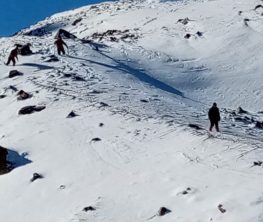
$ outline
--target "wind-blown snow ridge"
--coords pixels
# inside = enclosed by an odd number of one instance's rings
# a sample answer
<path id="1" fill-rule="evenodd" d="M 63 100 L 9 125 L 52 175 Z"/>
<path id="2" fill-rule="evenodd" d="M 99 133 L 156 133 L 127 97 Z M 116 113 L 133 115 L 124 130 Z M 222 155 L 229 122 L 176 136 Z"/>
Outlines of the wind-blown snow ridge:
<path id="1" fill-rule="evenodd" d="M 221 221 L 258 222 L 262 221 L 262 152 L 263 125 L 262 74 L 262 12 L 261 1 L 216 0 L 212 1 L 128 1 L 110 2 L 84 7 L 54 15 L 20 32 L 13 37 L 0 39 L 0 57 L 3 65 L 13 45 L 31 42 L 34 55 L 20 57 L 16 67 L 0 65 L 2 75 L 0 79 L 0 145 L 7 148 L 14 158 L 8 157 L 11 164 L 15 164 L 18 158 L 27 155 L 26 161 L 8 173 L 0 176 L 0 219 L 4 221 L 16 222 L 18 217 L 23 221 L 31 222 L 62 221 L 70 222 L 91 221 L 126 221 Z M 78 38 L 65 40 L 69 46 L 67 54 L 55 60 L 54 38 L 59 29 L 64 29 Z M 217 102 L 221 111 L 220 134 L 208 133 L 207 111 L 213 102 Z M 18 111 L 25 106 L 42 107 L 46 109 L 26 115 L 19 115 Z M 15 69 L 25 74 L 14 78 L 8 78 L 9 71 Z M 165 207 L 171 211 L 162 217 L 158 215 L 158 209 Z M 18 99 L 20 89 L 31 95 L 26 99 Z M 32 180 L 33 173 L 42 177 Z"/>

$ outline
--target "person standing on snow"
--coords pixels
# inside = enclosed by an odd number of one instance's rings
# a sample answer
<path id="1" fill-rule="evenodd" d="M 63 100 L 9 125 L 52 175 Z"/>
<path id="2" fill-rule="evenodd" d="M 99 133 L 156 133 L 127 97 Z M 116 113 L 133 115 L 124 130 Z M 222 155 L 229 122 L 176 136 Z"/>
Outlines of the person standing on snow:
<path id="1" fill-rule="evenodd" d="M 11 51 L 9 55 L 7 63 L 4 64 L 9 65 L 12 60 L 13 65 L 14 67 L 16 63 L 16 59 L 18 62 L 18 46 L 16 46 L 16 48 Z"/>
<path id="2" fill-rule="evenodd" d="M 61 55 L 61 52 L 64 56 L 65 52 L 63 45 L 64 45 L 68 48 L 67 44 L 64 42 L 61 36 L 58 36 L 57 40 L 53 43 L 56 45 L 57 49 L 58 55 Z"/>
<path id="3" fill-rule="evenodd" d="M 213 103 L 213 105 L 209 110 L 208 115 L 210 122 L 210 126 L 209 131 L 212 131 L 212 128 L 215 126 L 217 132 L 219 132 L 219 128 L 220 114 L 219 110 L 216 103 Z"/>

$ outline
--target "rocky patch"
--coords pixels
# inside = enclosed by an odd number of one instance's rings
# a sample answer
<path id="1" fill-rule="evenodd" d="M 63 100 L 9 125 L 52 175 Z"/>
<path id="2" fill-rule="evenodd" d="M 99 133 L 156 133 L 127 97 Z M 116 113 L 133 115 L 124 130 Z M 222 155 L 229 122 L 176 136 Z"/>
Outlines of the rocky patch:
<path id="1" fill-rule="evenodd" d="M 31 94 L 26 92 L 22 90 L 20 90 L 17 94 L 18 98 L 17 96 L 17 100 L 25 100 L 30 98 L 33 96 Z"/>
<path id="2" fill-rule="evenodd" d="M 42 175 L 38 173 L 34 173 L 31 179 L 30 180 L 31 182 L 35 182 L 33 181 L 44 178 L 43 175 Z"/>
<path id="3" fill-rule="evenodd" d="M 27 106 L 22 108 L 21 108 L 18 113 L 20 115 L 24 115 L 31 114 L 35 112 L 39 112 L 45 109 L 47 107 L 43 106 Z"/>
<path id="4" fill-rule="evenodd" d="M 94 40 L 98 40 L 100 41 L 105 40 L 115 42 L 123 41 L 126 42 L 131 42 L 136 41 L 139 37 L 137 34 L 131 33 L 132 32 L 128 29 L 127 29 L 123 31 L 119 30 L 107 30 L 106 32 L 100 33 L 96 33 L 92 34 L 91 38 Z"/>
<path id="5" fill-rule="evenodd" d="M 12 70 L 9 72 L 9 76 L 7 77 L 11 78 L 19 76 L 23 76 L 24 74 L 23 73 L 16 70 Z"/>
<path id="6" fill-rule="evenodd" d="M 67 118 L 73 118 L 79 116 L 78 114 L 77 114 L 73 111 L 71 111 L 67 116 Z"/>

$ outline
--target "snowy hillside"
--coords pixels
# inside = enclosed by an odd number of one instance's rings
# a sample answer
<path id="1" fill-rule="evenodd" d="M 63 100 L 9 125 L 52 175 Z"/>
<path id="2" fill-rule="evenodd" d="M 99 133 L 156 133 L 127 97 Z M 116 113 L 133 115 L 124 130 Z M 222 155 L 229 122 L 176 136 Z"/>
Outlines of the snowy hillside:
<path id="1" fill-rule="evenodd" d="M 231 0 L 191 1 L 133 1 L 111 2 L 85 7 L 55 15 L 19 32 L 15 36 L 0 39 L 1 76 L 0 81 L 0 146 L 8 149 L 8 160 L 12 170 L 7 173 L 0 169 L 0 215 L 1 221 L 21 222 L 71 222 L 90 221 L 101 222 L 170 221 L 263 222 L 262 158 L 263 124 L 262 60 L 263 8 L 260 1 Z M 31 43 L 34 54 L 20 57 L 16 67 L 3 65 L 15 44 Z M 208 133 L 207 112 L 213 102 L 217 102 L 221 112 L 220 133 Z M 62 28 L 78 38 L 63 38 L 69 47 L 65 56 L 58 56 L 54 47 L 55 35 Z M 11 70 L 19 70 L 18 77 L 8 78 Z M 168 208 L 167 214 L 160 216 L 158 210 L 162 207 Z M 21 109 L 29 105 L 30 110 Z M 24 111 L 33 113 L 24 115 Z"/>

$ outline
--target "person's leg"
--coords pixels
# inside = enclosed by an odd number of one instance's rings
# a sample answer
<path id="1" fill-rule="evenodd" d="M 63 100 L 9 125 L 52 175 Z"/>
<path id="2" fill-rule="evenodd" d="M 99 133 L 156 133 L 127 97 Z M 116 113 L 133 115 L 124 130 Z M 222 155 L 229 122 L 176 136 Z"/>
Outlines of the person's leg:
<path id="1" fill-rule="evenodd" d="M 219 132 L 219 123 L 217 121 L 215 124 L 216 131 Z"/>
<path id="2" fill-rule="evenodd" d="M 6 65 L 9 65 L 11 61 L 11 59 L 12 58 L 8 57 L 8 61 L 7 61 Z"/>
<path id="3" fill-rule="evenodd" d="M 65 55 L 65 51 L 63 47 L 61 50 L 61 51 L 63 55 Z"/>
<path id="4" fill-rule="evenodd" d="M 210 126 L 209 131 L 212 131 L 212 127 L 213 128 L 215 123 L 211 121 L 210 122 Z"/>
<path id="5" fill-rule="evenodd" d="M 58 55 L 62 55 L 61 54 L 60 48 L 57 48 L 57 51 Z"/>
<path id="6" fill-rule="evenodd" d="M 14 67 L 16 63 L 15 58 L 10 59 L 12 60 L 13 65 Z"/>

